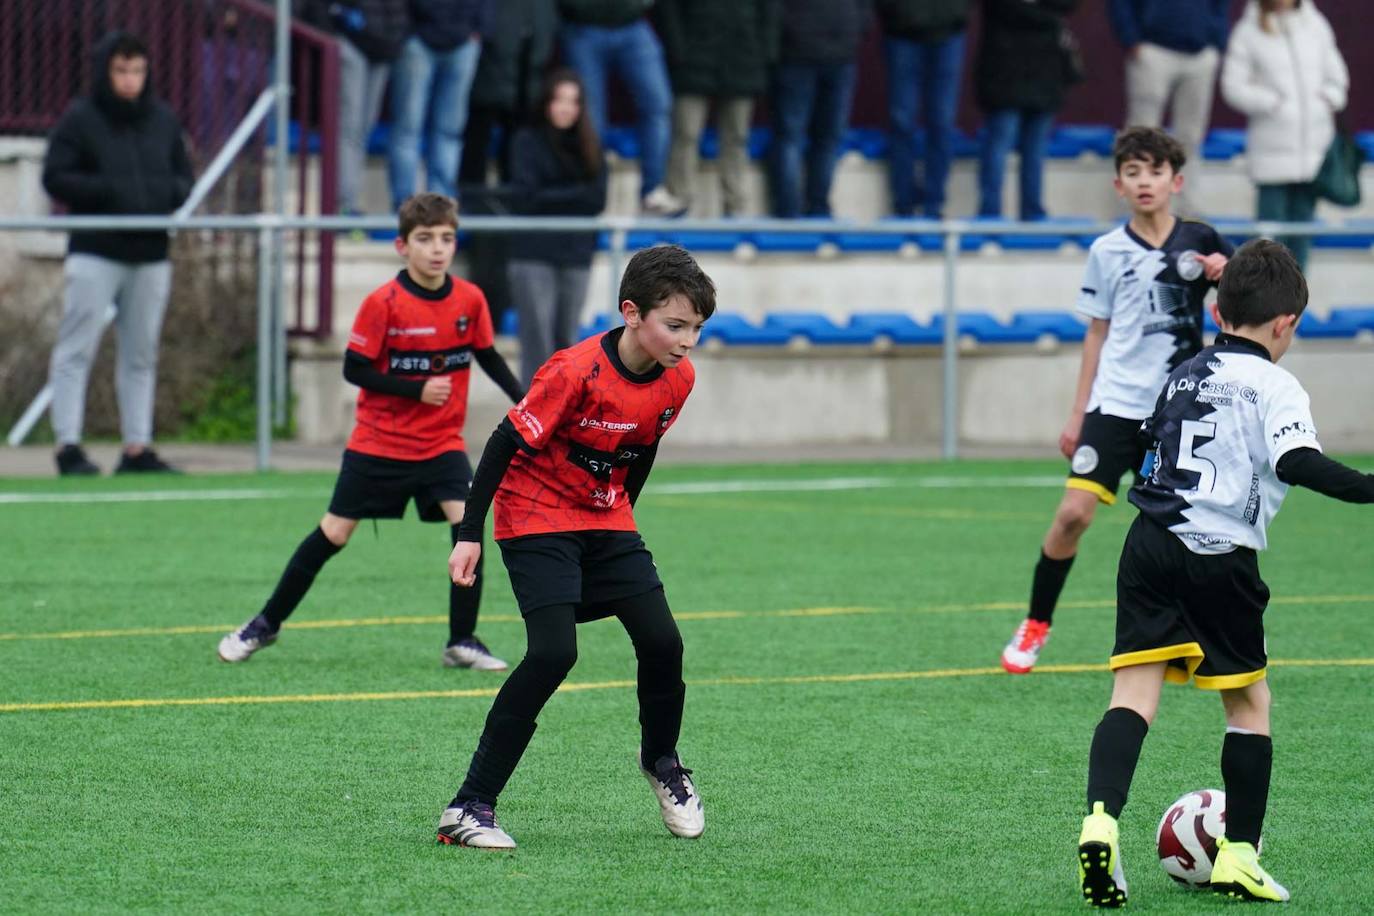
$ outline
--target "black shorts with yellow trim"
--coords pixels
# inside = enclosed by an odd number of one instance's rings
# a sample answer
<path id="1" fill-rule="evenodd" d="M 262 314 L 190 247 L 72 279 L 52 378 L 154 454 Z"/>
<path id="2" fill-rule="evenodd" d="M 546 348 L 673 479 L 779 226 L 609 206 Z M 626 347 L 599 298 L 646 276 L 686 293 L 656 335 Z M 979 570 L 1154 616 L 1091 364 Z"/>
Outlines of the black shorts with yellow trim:
<path id="1" fill-rule="evenodd" d="M 1191 677 L 1199 688 L 1220 690 L 1247 686 L 1266 677 L 1267 656 L 1262 617 L 1269 600 L 1269 591 L 1259 574 L 1256 553 L 1244 547 L 1222 555 L 1198 555 L 1189 550 L 1176 535 L 1142 514 L 1137 516 L 1128 533 L 1118 568 L 1116 642 L 1109 664 L 1111 669 L 1167 661 L 1166 680 L 1185 684 Z"/>
<path id="2" fill-rule="evenodd" d="M 1128 472 L 1135 474 L 1138 481 L 1145 454 L 1145 446 L 1140 437 L 1141 421 L 1106 415 L 1097 409 L 1085 414 L 1078 446 L 1071 460 L 1067 488 L 1087 491 L 1097 496 L 1100 502 L 1109 505 L 1115 503 L 1122 476 Z"/>
<path id="3" fill-rule="evenodd" d="M 345 450 L 340 471 L 328 510 L 331 514 L 350 519 L 401 519 L 409 502 L 414 500 L 419 518 L 426 522 L 443 522 L 446 518 L 440 503 L 446 501 L 466 502 L 473 473 L 467 455 L 461 450 L 448 451 L 427 459 L 412 461 L 399 460 Z"/>

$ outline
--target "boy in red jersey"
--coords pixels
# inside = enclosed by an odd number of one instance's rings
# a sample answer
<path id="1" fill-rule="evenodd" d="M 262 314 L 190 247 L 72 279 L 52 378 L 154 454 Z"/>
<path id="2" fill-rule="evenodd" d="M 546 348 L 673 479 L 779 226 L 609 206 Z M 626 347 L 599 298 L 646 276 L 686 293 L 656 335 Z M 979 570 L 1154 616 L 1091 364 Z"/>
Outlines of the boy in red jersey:
<path id="1" fill-rule="evenodd" d="M 679 416 L 696 374 L 687 358 L 715 307 L 715 287 L 689 254 L 675 245 L 642 250 L 629 261 L 618 292 L 625 325 L 554 354 L 536 373 L 527 396 L 512 409 L 493 434 L 480 461 L 449 565 L 452 579 L 460 585 L 474 584 L 486 511 L 495 497 L 495 532 L 527 630 L 529 649 L 494 701 L 464 783 L 441 817 L 437 837 L 444 843 L 487 848 L 515 848 L 514 840 L 497 825 L 493 807 L 534 733 L 537 715 L 577 660 L 575 624 L 615 615 L 628 632 L 636 652 L 642 740 L 638 766 L 655 792 L 665 824 L 675 836 L 698 837 L 704 829 L 703 805 L 675 750 L 683 713 L 682 642 L 651 556 L 637 532 L 631 509 L 648 475 L 660 439 Z"/>
<path id="2" fill-rule="evenodd" d="M 449 521 L 454 544 L 472 476 L 462 435 L 472 360 L 476 362 L 515 401 L 523 397 L 520 385 L 494 346 L 494 334 L 485 298 L 476 286 L 447 274 L 456 248 L 457 213 L 453 200 L 438 194 L 418 194 L 401 205 L 396 249 L 406 261 L 406 269 L 366 298 L 355 319 L 344 364 L 344 378 L 360 388 L 355 424 L 327 514 L 296 550 L 261 613 L 219 642 L 218 653 L 224 661 L 239 662 L 276 641 L 280 627 L 301 601 L 323 564 L 345 546 L 361 518 L 400 518 L 413 497 L 421 521 Z M 480 568 L 471 587 L 450 586 L 450 637 L 442 657 L 445 666 L 504 671 L 506 663 L 495 657 L 474 634 L 480 598 Z"/>

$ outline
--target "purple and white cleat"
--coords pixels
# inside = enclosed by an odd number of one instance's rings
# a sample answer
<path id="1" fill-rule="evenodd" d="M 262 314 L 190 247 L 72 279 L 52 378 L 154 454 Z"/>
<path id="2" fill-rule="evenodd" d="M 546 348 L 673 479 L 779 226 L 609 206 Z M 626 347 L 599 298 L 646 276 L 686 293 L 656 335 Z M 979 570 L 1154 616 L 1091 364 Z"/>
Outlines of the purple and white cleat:
<path id="1" fill-rule="evenodd" d="M 659 758 L 652 770 L 644 767 L 642 757 L 636 755 L 640 770 L 651 786 L 659 802 L 665 826 L 675 836 L 686 838 L 697 838 L 704 832 L 705 824 L 703 803 L 690 776 L 692 771 L 681 766 L 680 759 L 675 754 Z"/>
<path id="2" fill-rule="evenodd" d="M 483 802 L 471 801 L 448 808 L 442 813 L 437 832 L 438 841 L 445 844 L 488 849 L 516 849 L 516 843 L 497 823 L 493 807 Z"/>

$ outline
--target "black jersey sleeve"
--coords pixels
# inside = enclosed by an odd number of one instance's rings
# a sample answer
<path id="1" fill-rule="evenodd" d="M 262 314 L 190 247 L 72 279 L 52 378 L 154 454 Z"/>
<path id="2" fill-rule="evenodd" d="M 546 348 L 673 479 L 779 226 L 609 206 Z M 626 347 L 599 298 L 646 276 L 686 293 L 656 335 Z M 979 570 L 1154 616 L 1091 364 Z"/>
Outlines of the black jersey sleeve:
<path id="1" fill-rule="evenodd" d="M 474 354 L 476 361 L 483 370 L 502 390 L 511 399 L 513 403 L 517 403 L 523 398 L 525 393 L 504 359 L 494 347 L 477 349 Z"/>
<path id="2" fill-rule="evenodd" d="M 1285 453 L 1279 459 L 1275 471 L 1280 480 L 1287 484 L 1302 486 L 1339 500 L 1354 503 L 1374 503 L 1374 475 L 1362 473 L 1326 456 L 1314 448 L 1295 448 Z"/>
<path id="3" fill-rule="evenodd" d="M 625 482 L 625 490 L 631 505 L 634 506 L 646 482 L 655 459 L 659 441 L 655 441 L 652 445 L 647 448 L 628 470 Z"/>
<path id="4" fill-rule="evenodd" d="M 343 374 L 346 381 L 361 388 L 380 393 L 401 396 L 420 400 L 425 380 L 394 377 L 378 371 L 368 357 L 349 348 L 345 356 Z"/>
<path id="5" fill-rule="evenodd" d="M 527 447 L 507 416 L 502 420 L 489 439 L 476 469 L 465 505 L 464 515 L 459 525 L 457 537 L 459 541 L 481 542 L 486 518 L 495 494 L 511 462 L 519 450 Z"/>

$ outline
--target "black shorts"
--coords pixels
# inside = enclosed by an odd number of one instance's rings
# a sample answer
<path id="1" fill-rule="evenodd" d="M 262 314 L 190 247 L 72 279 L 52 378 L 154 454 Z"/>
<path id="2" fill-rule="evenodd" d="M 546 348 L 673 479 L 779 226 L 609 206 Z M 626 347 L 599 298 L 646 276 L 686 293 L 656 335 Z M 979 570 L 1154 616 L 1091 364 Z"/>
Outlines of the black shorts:
<path id="1" fill-rule="evenodd" d="M 1260 576 L 1255 551 L 1244 547 L 1222 555 L 1193 554 L 1172 532 L 1140 514 L 1130 528 L 1123 549 L 1118 570 L 1116 640 L 1110 663 L 1112 669 L 1164 661 L 1169 663 L 1166 679 L 1185 684 L 1191 675 L 1199 688 L 1226 689 L 1246 686 L 1266 677 L 1267 654 L 1262 620 L 1270 592 Z"/>
<path id="2" fill-rule="evenodd" d="M 346 449 L 328 512 L 347 519 L 398 519 L 403 517 L 408 502 L 414 498 L 420 520 L 428 522 L 447 521 L 439 502 L 452 500 L 466 501 L 473 473 L 464 451 L 450 451 L 421 461 L 405 461 L 363 454 Z"/>
<path id="3" fill-rule="evenodd" d="M 618 601 L 663 588 L 651 556 L 638 532 L 593 530 L 531 535 L 498 541 L 522 616 L 543 607 L 566 604 L 575 606 L 577 622 L 585 622 L 613 615 Z"/>
<path id="4" fill-rule="evenodd" d="M 1065 486 L 1094 493 L 1102 503 L 1110 505 L 1115 502 L 1122 476 L 1129 471 L 1136 475 L 1138 481 L 1146 450 L 1140 436 L 1141 421 L 1106 415 L 1096 410 L 1085 414 L 1078 446 L 1071 461 L 1070 474 Z"/>

